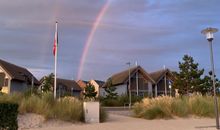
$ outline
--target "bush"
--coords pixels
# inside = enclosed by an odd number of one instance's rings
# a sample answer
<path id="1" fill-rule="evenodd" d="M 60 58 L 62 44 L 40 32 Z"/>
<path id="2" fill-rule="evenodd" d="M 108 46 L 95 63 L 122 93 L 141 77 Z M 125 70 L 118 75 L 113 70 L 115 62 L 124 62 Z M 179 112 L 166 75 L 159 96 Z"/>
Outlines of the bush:
<path id="1" fill-rule="evenodd" d="M 2 102 L 1 104 L 0 102 L 0 129 L 3 130 L 1 129 L 6 130 L 17 130 L 18 128 L 17 116 L 18 114 L 18 104 L 6 102 Z"/>
<path id="2" fill-rule="evenodd" d="M 126 95 L 120 95 L 119 97 L 118 95 L 116 99 L 108 99 L 101 97 L 100 98 L 101 104 L 104 106 L 124 106 L 128 104 L 129 104 L 129 97 Z M 131 99 L 131 103 L 134 104 L 136 102 L 140 102 L 143 98 L 144 97 L 132 96 Z"/>

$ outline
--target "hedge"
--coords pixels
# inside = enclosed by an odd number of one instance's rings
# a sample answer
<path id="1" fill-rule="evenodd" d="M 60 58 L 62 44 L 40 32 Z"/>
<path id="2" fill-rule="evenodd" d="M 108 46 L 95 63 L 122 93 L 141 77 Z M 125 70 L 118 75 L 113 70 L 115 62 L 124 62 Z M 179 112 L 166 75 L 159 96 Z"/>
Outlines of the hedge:
<path id="1" fill-rule="evenodd" d="M 2 104 L 0 101 L 0 130 L 17 130 L 18 128 L 17 116 L 18 114 L 18 106 L 19 108 L 18 104 L 6 102 L 2 102 Z"/>

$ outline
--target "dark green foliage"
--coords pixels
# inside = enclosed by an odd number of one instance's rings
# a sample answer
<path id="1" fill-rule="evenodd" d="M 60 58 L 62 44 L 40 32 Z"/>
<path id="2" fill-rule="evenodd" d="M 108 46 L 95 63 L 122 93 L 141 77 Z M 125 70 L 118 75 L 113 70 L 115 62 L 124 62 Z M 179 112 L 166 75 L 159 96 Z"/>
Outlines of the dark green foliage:
<path id="1" fill-rule="evenodd" d="M 198 69 L 199 64 L 198 63 L 194 63 L 193 57 L 186 55 L 184 55 L 183 60 L 183 62 L 179 62 L 179 69 L 180 69 L 179 73 L 176 73 L 176 79 L 174 83 L 174 87 L 178 89 L 180 94 L 188 94 L 193 92 L 197 92 L 201 91 L 201 87 L 202 81 L 200 77 L 203 75 L 204 71 L 204 69 Z"/>
<path id="2" fill-rule="evenodd" d="M 18 114 L 18 104 L 11 103 L 5 102 L 4 103 L 0 103 L 0 129 L 3 130 L 17 130 L 18 128 L 17 116 Z"/>
<path id="3" fill-rule="evenodd" d="M 90 83 L 88 83 L 85 88 L 85 92 L 83 94 L 86 100 L 87 99 L 95 99 L 95 98 L 97 94 L 96 90 L 95 92 L 95 87 Z"/>
<path id="4" fill-rule="evenodd" d="M 100 100 L 103 106 L 128 106 L 129 102 L 129 97 L 126 95 L 120 95 L 119 97 L 118 95 L 116 99 L 112 99 L 100 98 Z M 131 99 L 131 103 L 134 104 L 136 102 L 138 102 L 142 100 L 143 98 L 144 97 L 132 96 Z"/>
<path id="5" fill-rule="evenodd" d="M 42 84 L 40 86 L 42 91 L 45 92 L 52 92 L 53 90 L 54 76 L 54 74 L 52 73 L 49 75 L 44 77 L 43 80 Z"/>
<path id="6" fill-rule="evenodd" d="M 108 99 L 117 99 L 118 95 L 116 91 L 115 93 L 116 89 L 116 87 L 112 85 L 112 81 L 110 78 L 110 82 L 109 80 L 107 87 L 106 86 L 105 90 L 107 94 L 105 98 Z"/>
<path id="7" fill-rule="evenodd" d="M 208 76 L 206 76 L 208 75 L 204 76 L 203 80 L 203 84 L 201 86 L 201 90 L 200 91 L 203 95 L 209 93 L 207 94 L 211 94 L 213 90 L 213 85 L 212 81 L 213 83 L 211 76 L 212 78 L 212 72 L 210 71 Z M 216 88 L 218 91 L 217 87 L 218 89 L 220 87 L 220 83 L 218 79 L 217 80 L 216 75 L 214 75 L 215 78 Z M 219 91 L 216 92 L 219 93 Z"/>

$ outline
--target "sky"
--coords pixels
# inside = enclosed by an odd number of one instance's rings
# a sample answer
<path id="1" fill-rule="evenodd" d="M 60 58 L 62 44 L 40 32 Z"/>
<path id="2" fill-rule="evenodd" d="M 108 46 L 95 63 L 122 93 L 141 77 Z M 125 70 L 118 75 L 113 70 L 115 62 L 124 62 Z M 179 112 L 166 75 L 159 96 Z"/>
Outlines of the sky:
<path id="1" fill-rule="evenodd" d="M 164 65 L 172 71 L 178 71 L 178 63 L 185 54 L 192 56 L 199 65 L 200 69 L 205 68 L 205 75 L 210 69 L 210 53 L 208 43 L 204 35 L 201 34 L 201 30 L 208 27 L 220 28 L 220 0 L 136 0 L 42 0 L 0 0 L 0 58 L 12 63 L 26 68 L 34 74 L 39 79 L 44 76 L 54 72 L 54 57 L 52 52 L 55 29 L 55 22 L 58 21 L 58 31 L 59 43 L 58 48 L 57 75 L 59 78 L 72 79 L 76 80 L 80 69 L 80 64 L 85 47 L 94 25 L 104 6 L 108 4 L 106 9 L 101 18 L 98 25 L 91 38 L 84 62 L 81 65 L 82 74 L 79 79 L 87 80 L 94 79 L 105 80 L 113 74 L 128 69 L 127 62 L 131 62 L 131 66 L 135 66 L 136 60 L 148 73 L 162 69 Z M 220 31 L 214 34 L 213 46 L 216 75 L 220 78 Z"/>

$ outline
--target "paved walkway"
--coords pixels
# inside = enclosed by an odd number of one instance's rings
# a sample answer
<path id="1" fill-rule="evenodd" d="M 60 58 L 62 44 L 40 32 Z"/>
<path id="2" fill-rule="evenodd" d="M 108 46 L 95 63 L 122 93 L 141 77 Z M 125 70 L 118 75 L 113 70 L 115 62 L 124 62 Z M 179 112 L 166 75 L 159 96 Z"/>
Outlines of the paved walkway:
<path id="1" fill-rule="evenodd" d="M 104 123 L 90 124 L 72 124 L 65 126 L 62 125 L 60 128 L 59 126 L 53 127 L 46 127 L 35 129 L 36 130 L 61 130 L 59 129 L 66 130 L 215 130 L 215 121 L 214 119 L 204 118 L 199 119 L 189 118 L 182 118 L 166 120 L 162 119 L 163 120 L 150 120 L 140 119 L 126 116 L 111 114 L 109 115 L 109 119 L 108 121 Z"/>

